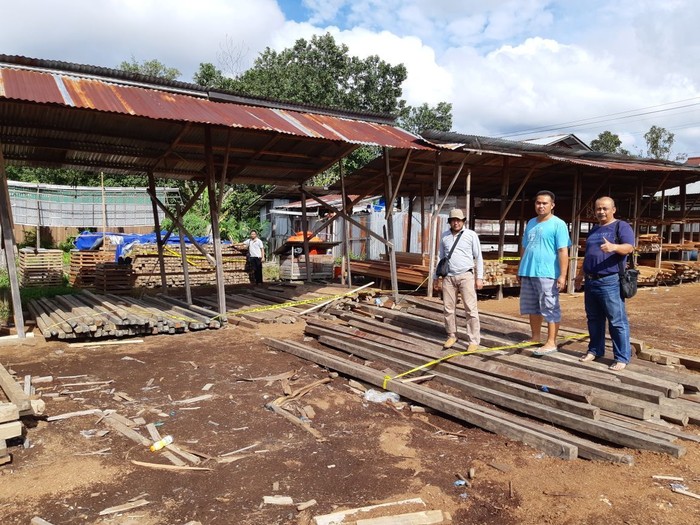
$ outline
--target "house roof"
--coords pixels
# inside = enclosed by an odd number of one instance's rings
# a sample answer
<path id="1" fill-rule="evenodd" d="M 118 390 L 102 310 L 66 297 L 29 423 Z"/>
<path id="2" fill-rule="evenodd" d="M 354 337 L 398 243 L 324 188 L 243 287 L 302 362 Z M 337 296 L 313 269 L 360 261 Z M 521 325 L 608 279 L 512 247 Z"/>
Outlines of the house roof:
<path id="1" fill-rule="evenodd" d="M 531 143 L 529 144 L 548 146 L 554 146 L 572 149 L 580 149 L 589 150 L 591 149 L 586 143 L 582 141 L 574 134 L 560 134 L 550 136 L 528 139 L 521 142 Z"/>
<path id="2" fill-rule="evenodd" d="M 364 145 L 408 149 L 430 149 L 419 137 L 392 125 L 390 117 L 243 97 L 236 94 L 210 91 L 195 85 L 152 78 L 98 67 L 0 55 L 0 142 L 8 164 L 70 168 L 105 173 L 152 173 L 159 178 L 204 179 L 207 168 L 205 148 L 206 135 L 210 132 L 214 166 L 221 169 L 226 165 L 226 178 L 228 182 L 288 185 L 298 184 L 329 167 L 358 147 Z"/>

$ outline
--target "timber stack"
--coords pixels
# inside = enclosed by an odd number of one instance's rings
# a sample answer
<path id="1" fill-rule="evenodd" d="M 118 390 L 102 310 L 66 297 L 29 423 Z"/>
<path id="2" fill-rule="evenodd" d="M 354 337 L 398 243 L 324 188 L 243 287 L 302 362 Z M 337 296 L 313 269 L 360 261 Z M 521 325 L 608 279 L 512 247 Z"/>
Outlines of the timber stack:
<path id="1" fill-rule="evenodd" d="M 108 294 L 100 295 L 85 290 L 77 294 L 35 299 L 28 302 L 28 308 L 35 320 L 39 331 L 46 340 L 87 340 L 161 334 L 172 334 L 205 329 L 216 329 L 221 327 L 222 323 L 217 313 L 200 308 L 190 307 L 185 303 L 164 296 L 137 298 Z"/>
<path id="2" fill-rule="evenodd" d="M 686 453 L 682 441 L 700 441 L 697 433 L 685 431 L 685 426 L 700 424 L 700 375 L 679 364 L 672 368 L 635 358 L 622 373 L 609 370 L 609 359 L 582 365 L 577 359 L 586 352 L 585 334 L 564 327 L 559 332 L 565 342 L 558 353 L 536 358 L 523 340 L 529 335 L 529 324 L 521 318 L 480 312 L 483 347 L 470 355 L 461 342 L 447 355 L 442 349 L 443 332 L 442 307 L 440 301 L 407 296 L 408 310 L 402 311 L 355 303 L 327 312 L 324 318 L 307 317 L 306 333 L 317 340 L 303 343 L 274 339 L 265 341 L 270 347 L 288 352 L 377 387 L 393 391 L 408 400 L 427 406 L 470 424 L 536 448 L 551 456 L 567 459 L 582 458 L 630 464 L 635 460 L 629 450 L 647 450 L 680 457 Z M 459 330 L 460 341 L 466 339 L 465 330 Z M 445 393 L 447 387 L 455 394 Z"/>
<path id="3" fill-rule="evenodd" d="M 63 282 L 63 251 L 56 249 L 38 249 L 24 247 L 18 250 L 18 271 L 20 286 L 25 287 L 50 286 L 60 286 Z"/>
<path id="4" fill-rule="evenodd" d="M 153 244 L 136 244 L 129 253 L 134 279 L 134 287 L 156 288 L 161 286 L 160 269 L 157 246 Z M 247 246 L 240 244 L 226 244 L 221 247 L 224 276 L 225 285 L 250 283 L 249 276 L 245 269 Z M 198 249 L 191 245 L 187 245 L 185 254 L 188 265 L 189 282 L 192 286 L 213 285 L 216 281 L 216 272 L 214 267 Z M 182 259 L 179 246 L 167 244 L 164 248 L 164 263 L 167 287 L 183 288 L 185 283 Z M 205 249 L 213 258 L 213 245 L 205 245 Z"/>

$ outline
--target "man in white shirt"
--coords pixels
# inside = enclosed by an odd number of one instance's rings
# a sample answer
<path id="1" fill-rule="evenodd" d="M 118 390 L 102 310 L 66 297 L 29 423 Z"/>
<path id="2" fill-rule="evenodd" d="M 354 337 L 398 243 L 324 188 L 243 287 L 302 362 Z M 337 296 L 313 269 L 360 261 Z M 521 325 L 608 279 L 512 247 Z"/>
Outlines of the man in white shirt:
<path id="1" fill-rule="evenodd" d="M 264 251 L 264 245 L 262 241 L 258 236 L 257 231 L 251 229 L 250 238 L 245 240 L 244 242 L 248 247 L 248 259 L 250 263 L 250 268 L 255 284 L 261 284 L 263 281 L 262 266 L 262 262 L 265 256 Z"/>
<path id="2" fill-rule="evenodd" d="M 478 315 L 476 290 L 483 289 L 483 280 L 484 268 L 479 238 L 475 232 L 464 227 L 466 218 L 461 209 L 451 209 L 448 219 L 450 229 L 442 234 L 440 245 L 440 259 L 447 257 L 450 252 L 448 274 L 442 280 L 443 305 L 445 320 L 445 326 L 448 337 L 443 346 L 446 350 L 450 348 L 457 342 L 457 318 L 456 314 L 457 294 L 461 295 L 467 321 L 468 351 L 473 351 L 478 348 L 480 341 L 480 324 Z"/>

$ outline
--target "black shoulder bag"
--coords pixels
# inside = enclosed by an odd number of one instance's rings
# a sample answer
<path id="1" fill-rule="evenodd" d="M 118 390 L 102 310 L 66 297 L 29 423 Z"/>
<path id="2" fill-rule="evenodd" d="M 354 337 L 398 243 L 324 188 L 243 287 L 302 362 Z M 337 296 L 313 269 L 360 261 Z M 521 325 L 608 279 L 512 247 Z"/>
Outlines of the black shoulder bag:
<path id="1" fill-rule="evenodd" d="M 449 270 L 449 260 L 459 241 L 462 234 L 464 231 L 463 229 L 458 235 L 449 252 L 447 256 L 441 259 L 438 263 L 436 270 L 436 275 L 440 277 L 447 277 Z"/>
<path id="2" fill-rule="evenodd" d="M 633 254 L 630 254 L 628 268 L 624 268 L 622 260 L 618 262 L 620 285 L 620 290 L 622 298 L 632 298 L 637 292 L 639 271 L 635 267 Z M 615 235 L 615 241 L 617 244 L 621 244 L 621 239 L 619 233 L 619 227 L 620 221 L 618 220 L 616 224 Z"/>

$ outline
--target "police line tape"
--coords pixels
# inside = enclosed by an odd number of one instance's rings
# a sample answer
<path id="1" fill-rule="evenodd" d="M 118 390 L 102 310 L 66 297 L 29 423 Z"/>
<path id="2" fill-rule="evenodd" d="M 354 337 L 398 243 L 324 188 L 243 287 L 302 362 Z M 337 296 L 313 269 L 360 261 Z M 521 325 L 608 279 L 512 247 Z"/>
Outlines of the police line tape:
<path id="1" fill-rule="evenodd" d="M 456 352 L 428 362 L 413 368 L 394 377 L 387 375 L 384 378 L 382 389 L 387 390 L 387 382 L 398 379 L 424 369 L 431 367 L 448 360 L 454 357 L 512 349 L 516 349 L 539 345 L 540 343 L 532 341 L 508 345 L 481 349 L 470 351 Z M 588 337 L 589 333 L 581 333 L 562 338 L 565 340 L 570 340 L 583 339 Z"/>

